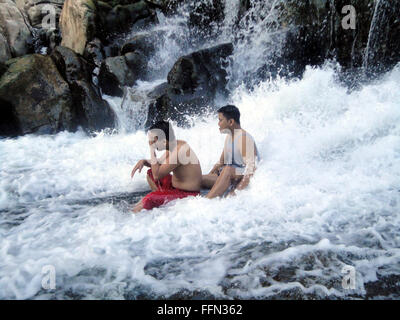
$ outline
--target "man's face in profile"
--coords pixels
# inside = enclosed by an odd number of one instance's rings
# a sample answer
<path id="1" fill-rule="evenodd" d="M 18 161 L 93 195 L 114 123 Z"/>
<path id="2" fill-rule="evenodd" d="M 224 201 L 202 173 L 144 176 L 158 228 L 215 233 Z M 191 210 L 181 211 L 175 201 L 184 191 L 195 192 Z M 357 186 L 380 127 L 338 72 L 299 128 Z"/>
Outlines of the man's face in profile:
<path id="1" fill-rule="evenodd" d="M 218 123 L 219 129 L 221 133 L 227 133 L 229 129 L 229 125 L 228 121 L 222 113 L 218 113 L 218 119 L 219 119 Z"/>

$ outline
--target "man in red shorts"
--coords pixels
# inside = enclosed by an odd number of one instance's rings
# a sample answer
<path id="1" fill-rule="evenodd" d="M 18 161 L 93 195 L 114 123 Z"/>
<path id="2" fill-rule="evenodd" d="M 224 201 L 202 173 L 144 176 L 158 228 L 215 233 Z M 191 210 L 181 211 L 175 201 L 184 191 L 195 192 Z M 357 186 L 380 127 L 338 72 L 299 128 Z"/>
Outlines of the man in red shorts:
<path id="1" fill-rule="evenodd" d="M 169 122 L 161 121 L 153 125 L 148 131 L 148 135 L 150 150 L 150 160 L 143 159 L 138 162 L 133 169 L 131 175 L 132 179 L 137 170 L 141 171 L 144 166 L 151 168 L 147 171 L 147 180 L 152 190 L 152 192 L 147 195 L 136 204 L 133 210 L 136 213 L 144 209 L 148 210 L 162 205 L 173 200 L 184 198 L 190 196 L 196 196 L 200 194 L 200 190 L 202 178 L 202 173 L 199 161 L 196 155 L 187 143 L 182 140 L 176 140 L 173 130 Z M 155 150 L 161 151 L 165 149 L 165 153 L 157 160 Z M 170 172 L 174 173 L 171 176 Z"/>

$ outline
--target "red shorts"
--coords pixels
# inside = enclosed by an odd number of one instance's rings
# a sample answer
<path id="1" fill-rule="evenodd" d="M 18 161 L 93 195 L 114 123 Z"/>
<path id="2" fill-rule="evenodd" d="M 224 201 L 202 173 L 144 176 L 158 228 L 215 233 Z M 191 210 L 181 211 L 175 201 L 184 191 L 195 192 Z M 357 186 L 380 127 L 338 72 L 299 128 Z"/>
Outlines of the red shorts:
<path id="1" fill-rule="evenodd" d="M 152 174 L 151 168 L 147 172 L 147 174 L 152 181 L 157 185 L 157 190 L 150 193 L 145 196 L 142 201 L 143 207 L 148 210 L 158 207 L 173 200 L 178 199 L 184 198 L 190 196 L 196 196 L 200 194 L 200 192 L 185 191 L 183 190 L 177 189 L 172 186 L 172 175 L 169 174 L 160 180 L 155 180 Z"/>

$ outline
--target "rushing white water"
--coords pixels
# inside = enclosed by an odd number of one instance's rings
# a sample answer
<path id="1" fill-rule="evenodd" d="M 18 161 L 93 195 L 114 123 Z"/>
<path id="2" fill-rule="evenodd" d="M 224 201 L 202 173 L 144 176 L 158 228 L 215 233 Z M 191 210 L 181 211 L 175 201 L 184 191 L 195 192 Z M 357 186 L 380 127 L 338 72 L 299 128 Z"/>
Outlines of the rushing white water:
<path id="1" fill-rule="evenodd" d="M 137 160 L 148 156 L 146 137 L 143 131 L 108 134 L 101 133 L 92 138 L 82 133 L 61 133 L 49 136 L 28 135 L 14 139 L 0 139 L 0 298 L 86 298 L 93 299 L 178 297 L 269 298 L 329 298 L 386 297 L 399 298 L 398 290 L 389 286 L 400 277 L 400 90 L 400 65 L 376 83 L 351 93 L 335 81 L 335 69 L 327 66 L 320 69 L 308 69 L 302 80 L 293 82 L 277 81 L 261 83 L 252 93 L 242 88 L 235 89 L 232 100 L 242 111 L 242 125 L 255 137 L 262 159 L 249 188 L 234 198 L 210 200 L 199 197 L 177 201 L 160 208 L 134 215 L 130 213 L 130 207 L 147 188 L 144 171 L 131 181 L 129 172 Z M 188 141 L 198 155 L 204 172 L 209 170 L 220 154 L 224 137 L 218 133 L 216 116 L 210 116 L 189 129 L 176 129 L 177 136 Z M 47 265 L 55 266 L 56 290 L 42 290 L 42 268 Z M 342 289 L 343 265 L 353 265 L 356 269 L 356 288 L 351 290 Z"/>

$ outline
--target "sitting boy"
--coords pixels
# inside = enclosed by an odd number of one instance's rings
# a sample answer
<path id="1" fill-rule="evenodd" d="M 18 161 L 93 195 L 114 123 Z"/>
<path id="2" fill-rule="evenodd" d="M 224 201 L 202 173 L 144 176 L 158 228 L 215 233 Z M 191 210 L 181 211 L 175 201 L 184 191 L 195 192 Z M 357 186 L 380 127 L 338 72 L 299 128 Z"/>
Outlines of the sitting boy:
<path id="1" fill-rule="evenodd" d="M 133 169 L 131 175 L 132 179 L 137 170 L 141 171 L 144 166 L 151 168 L 147 171 L 147 180 L 152 190 L 152 192 L 147 195 L 136 204 L 133 210 L 135 213 L 145 209 L 149 210 L 155 207 L 158 207 L 172 200 L 184 198 L 190 196 L 196 196 L 200 194 L 200 190 L 202 178 L 202 173 L 199 161 L 196 155 L 187 143 L 182 140 L 176 140 L 174 132 L 169 122 L 161 121 L 153 125 L 148 131 L 148 135 L 150 150 L 150 160 L 140 160 Z M 166 150 L 159 160 L 156 157 L 155 150 L 161 151 Z M 174 173 L 171 176 L 170 172 Z"/>

